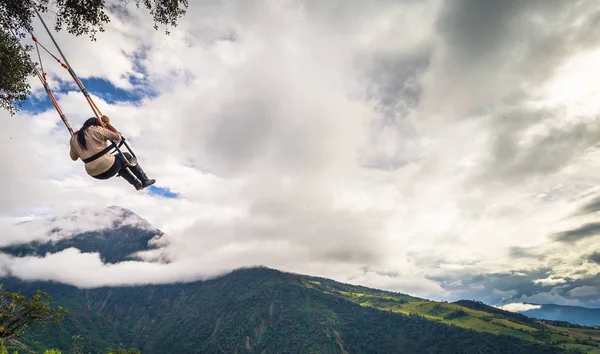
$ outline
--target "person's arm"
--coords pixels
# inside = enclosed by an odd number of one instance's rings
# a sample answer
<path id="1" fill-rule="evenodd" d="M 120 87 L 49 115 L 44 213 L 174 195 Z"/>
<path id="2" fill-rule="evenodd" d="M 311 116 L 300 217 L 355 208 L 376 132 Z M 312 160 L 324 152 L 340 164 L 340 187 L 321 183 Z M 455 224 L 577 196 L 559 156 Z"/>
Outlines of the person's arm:
<path id="1" fill-rule="evenodd" d="M 119 133 L 117 129 L 109 123 L 105 123 L 107 129 L 113 132 L 118 133 Z"/>
<path id="2" fill-rule="evenodd" d="M 110 119 L 107 116 L 103 115 L 101 119 L 104 124 L 105 124 L 107 132 L 106 133 L 108 139 L 111 140 L 118 141 L 122 138 L 118 130 L 110 123 Z"/>
<path id="3" fill-rule="evenodd" d="M 71 140 L 70 147 L 70 156 L 73 161 L 76 161 L 79 157 L 79 156 L 75 150 L 73 148 L 72 141 L 74 140 Z"/>

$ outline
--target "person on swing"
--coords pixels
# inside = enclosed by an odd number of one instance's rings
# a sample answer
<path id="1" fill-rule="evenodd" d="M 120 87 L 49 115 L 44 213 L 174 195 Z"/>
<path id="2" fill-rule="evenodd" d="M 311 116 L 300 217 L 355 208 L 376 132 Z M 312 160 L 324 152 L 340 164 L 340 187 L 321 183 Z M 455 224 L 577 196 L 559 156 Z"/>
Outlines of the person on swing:
<path id="1" fill-rule="evenodd" d="M 104 115 L 100 118 L 106 127 L 102 127 L 95 116 L 86 120 L 80 130 L 74 133 L 70 140 L 70 157 L 75 162 L 79 157 L 84 161 L 99 153 L 107 147 L 107 141 L 113 141 L 117 142 L 121 140 L 121 134 L 110 123 L 110 119 Z M 103 155 L 91 161 L 85 163 L 86 172 L 93 178 L 104 180 L 117 175 L 122 177 L 139 191 L 155 183 L 155 179 L 149 179 L 139 165 L 131 166 L 128 171 L 126 162 L 121 154 L 113 155 L 108 152 Z M 132 155 L 124 151 L 122 154 L 131 162 Z"/>

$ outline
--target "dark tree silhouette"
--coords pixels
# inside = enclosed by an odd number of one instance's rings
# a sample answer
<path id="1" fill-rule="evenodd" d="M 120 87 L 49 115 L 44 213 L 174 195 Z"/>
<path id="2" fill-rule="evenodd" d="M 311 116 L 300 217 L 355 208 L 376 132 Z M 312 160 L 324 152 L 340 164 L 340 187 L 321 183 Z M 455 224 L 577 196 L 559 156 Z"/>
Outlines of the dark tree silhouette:
<path id="1" fill-rule="evenodd" d="M 26 34 L 32 29 L 32 21 L 35 14 L 31 4 L 31 0 L 0 0 L 0 28 L 0 108 L 9 111 L 13 116 L 31 92 L 27 79 L 34 74 L 33 67 L 19 45 L 18 39 L 25 38 Z M 110 21 L 104 0 L 56 0 L 52 3 L 57 9 L 55 16 L 54 30 L 58 31 L 65 29 L 74 36 L 87 35 L 94 41 L 97 33 L 104 31 L 104 25 Z M 178 19 L 184 15 L 188 6 L 188 0 L 134 0 L 136 7 L 148 10 L 153 17 L 155 29 L 159 29 L 159 25 L 176 26 Z M 48 12 L 49 0 L 35 0 L 34 2 L 41 13 Z M 129 5 L 130 0 L 119 0 L 118 6 L 124 9 Z M 31 51 L 31 47 L 27 45 L 26 50 Z"/>

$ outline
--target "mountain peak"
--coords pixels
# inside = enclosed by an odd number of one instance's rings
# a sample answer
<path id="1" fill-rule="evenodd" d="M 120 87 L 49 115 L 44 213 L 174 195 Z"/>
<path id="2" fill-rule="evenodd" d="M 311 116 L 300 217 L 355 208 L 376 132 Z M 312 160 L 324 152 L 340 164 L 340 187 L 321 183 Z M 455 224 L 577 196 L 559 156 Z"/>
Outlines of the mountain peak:
<path id="1" fill-rule="evenodd" d="M 129 209 L 114 205 L 99 209 L 95 208 L 85 209 L 71 214 L 75 219 L 80 218 L 95 218 L 99 221 L 109 221 L 104 223 L 105 228 L 115 228 L 127 225 L 145 229 L 159 231 L 154 227 L 148 221 Z"/>
<path id="2" fill-rule="evenodd" d="M 86 208 L 66 215 L 36 219 L 16 225 L 17 233 L 25 234 L 29 239 L 20 238 L 12 241 L 8 246 L 0 247 L 0 251 L 17 257 L 36 256 L 59 252 L 69 248 L 76 248 L 83 252 L 94 253 L 99 253 L 104 262 L 115 263 L 129 259 L 137 252 L 156 249 L 156 246 L 149 244 L 150 240 L 162 237 L 164 233 L 153 226 L 149 222 L 130 210 L 117 206 L 110 206 L 105 208 Z"/>

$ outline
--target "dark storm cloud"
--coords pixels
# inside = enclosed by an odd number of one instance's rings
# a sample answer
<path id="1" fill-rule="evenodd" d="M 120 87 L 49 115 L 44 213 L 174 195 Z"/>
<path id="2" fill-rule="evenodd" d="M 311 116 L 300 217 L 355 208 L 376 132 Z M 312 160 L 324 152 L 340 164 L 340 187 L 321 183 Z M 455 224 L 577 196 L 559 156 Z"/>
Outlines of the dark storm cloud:
<path id="1" fill-rule="evenodd" d="M 546 278 L 550 269 L 545 268 L 530 272 L 522 273 L 517 272 L 490 274 L 480 274 L 469 272 L 462 274 L 457 273 L 451 277 L 433 277 L 429 279 L 439 282 L 442 287 L 452 292 L 454 297 L 453 300 L 460 299 L 480 299 L 485 302 L 494 304 L 499 300 L 498 296 L 494 295 L 494 291 L 499 292 L 516 292 L 516 296 L 523 294 L 533 294 L 544 289 L 542 285 L 533 283 L 535 279 Z"/>
<path id="2" fill-rule="evenodd" d="M 526 2 L 500 1 L 462 0 L 460 1 L 447 1 L 438 22 L 438 30 L 453 48 L 456 55 L 465 60 L 464 64 L 468 65 L 474 60 L 478 61 L 490 57 L 510 39 L 506 34 L 512 31 L 514 24 L 522 12 Z"/>
<path id="3" fill-rule="evenodd" d="M 593 148 L 600 137 L 600 120 L 592 123 L 581 123 L 566 127 L 549 129 L 545 135 L 536 139 L 526 146 L 519 145 L 518 142 L 523 138 L 522 134 L 507 129 L 496 136 L 493 143 L 491 160 L 486 167 L 486 177 L 507 181 L 540 175 L 555 173 L 566 166 L 584 150 L 588 148 Z M 522 117 L 531 122 L 537 118 Z M 538 112 L 531 112 L 532 117 Z M 558 115 L 552 118 L 559 119 Z"/>
<path id="4" fill-rule="evenodd" d="M 600 197 L 596 197 L 581 207 L 576 215 L 583 215 L 593 213 L 599 211 L 600 211 Z"/>
<path id="5" fill-rule="evenodd" d="M 570 54 L 597 44 L 600 37 L 600 33 L 596 30 L 600 16 L 600 8 L 596 2 L 590 1 L 567 2 L 558 0 L 535 0 L 525 1 L 505 0 L 491 1 L 471 0 L 447 1 L 437 24 L 438 31 L 450 46 L 454 64 L 466 67 L 483 64 L 490 70 L 500 70 L 504 67 L 511 67 L 525 74 L 539 78 L 555 69 L 560 62 Z M 490 66 L 490 63 L 498 63 L 497 67 Z"/>
<path id="6" fill-rule="evenodd" d="M 564 293 L 571 297 L 579 300 L 590 307 L 600 307 L 600 278 L 596 276 L 593 277 L 587 277 L 583 279 L 575 281 L 569 284 L 569 287 L 565 289 Z"/>
<path id="7" fill-rule="evenodd" d="M 596 252 L 588 256 L 588 259 L 593 262 L 600 264 L 600 252 Z"/>
<path id="8" fill-rule="evenodd" d="M 596 222 L 597 223 L 589 223 L 582 226 L 578 228 L 554 234 L 553 238 L 557 241 L 568 243 L 574 243 L 581 240 L 599 235 L 600 233 L 600 223 Z"/>
<path id="9" fill-rule="evenodd" d="M 527 258 L 542 260 L 546 258 L 542 255 L 536 253 L 536 248 L 534 247 L 524 247 L 514 246 L 509 249 L 509 256 L 514 259 Z"/>
<path id="10" fill-rule="evenodd" d="M 443 288 L 452 291 L 453 297 L 449 300 L 468 299 L 477 299 L 493 305 L 505 304 L 514 302 L 553 303 L 567 305 L 577 305 L 598 306 L 597 297 L 591 295 L 593 289 L 600 289 L 600 278 L 593 276 L 588 276 L 581 279 L 565 279 L 561 283 L 552 285 L 544 284 L 536 280 L 547 278 L 551 273 L 551 268 L 541 268 L 536 270 L 530 271 L 489 274 L 476 274 L 470 273 L 456 274 L 451 277 L 441 277 L 429 278 L 440 283 Z"/>

